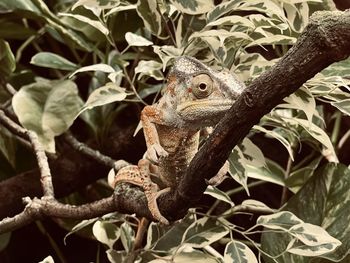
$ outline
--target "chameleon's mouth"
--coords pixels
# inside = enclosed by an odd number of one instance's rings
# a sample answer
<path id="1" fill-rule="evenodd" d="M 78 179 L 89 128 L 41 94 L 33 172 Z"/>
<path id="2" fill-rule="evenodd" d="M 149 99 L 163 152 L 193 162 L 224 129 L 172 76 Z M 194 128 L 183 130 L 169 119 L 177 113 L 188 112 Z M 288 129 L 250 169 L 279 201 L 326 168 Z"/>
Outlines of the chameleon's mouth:
<path id="1" fill-rule="evenodd" d="M 200 100 L 185 102 L 178 106 L 177 109 L 178 114 L 184 119 L 189 120 L 196 120 L 206 118 L 210 119 L 211 118 L 221 117 L 233 104 L 235 100 L 208 100 L 204 99 Z"/>

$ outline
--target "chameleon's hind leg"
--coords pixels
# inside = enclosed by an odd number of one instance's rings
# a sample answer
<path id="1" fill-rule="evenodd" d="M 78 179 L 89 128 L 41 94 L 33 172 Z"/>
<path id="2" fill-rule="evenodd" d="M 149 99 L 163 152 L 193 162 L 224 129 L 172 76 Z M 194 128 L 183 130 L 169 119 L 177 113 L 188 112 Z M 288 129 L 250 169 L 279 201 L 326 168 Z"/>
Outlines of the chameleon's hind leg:
<path id="1" fill-rule="evenodd" d="M 145 159 L 141 159 L 138 164 L 141 180 L 143 181 L 142 185 L 148 202 L 148 206 L 151 213 L 153 217 L 163 224 L 168 225 L 169 221 L 160 213 L 157 202 L 157 198 L 162 194 L 166 192 L 170 191 L 170 188 L 166 188 L 161 190 L 159 190 L 159 186 L 152 181 L 151 178 L 150 167 L 151 163 L 149 160 Z"/>
<path id="2" fill-rule="evenodd" d="M 143 188 L 147 199 L 149 209 L 153 217 L 161 223 L 164 224 L 169 224 L 169 222 L 166 218 L 162 216 L 160 212 L 156 201 L 159 196 L 164 193 L 170 190 L 170 188 L 166 188 L 159 191 L 159 186 L 152 181 L 150 175 L 150 167 L 151 163 L 145 159 L 141 159 L 138 164 L 138 166 L 134 165 L 126 166 L 119 170 L 114 179 L 110 184 L 112 188 L 115 188 L 117 184 L 124 182 L 139 186 Z"/>

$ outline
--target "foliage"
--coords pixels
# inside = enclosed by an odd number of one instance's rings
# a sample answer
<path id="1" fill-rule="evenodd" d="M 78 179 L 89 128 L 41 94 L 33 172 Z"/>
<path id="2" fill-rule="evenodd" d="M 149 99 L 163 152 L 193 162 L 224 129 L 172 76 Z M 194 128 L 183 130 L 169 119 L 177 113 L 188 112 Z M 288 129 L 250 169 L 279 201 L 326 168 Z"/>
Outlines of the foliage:
<path id="1" fill-rule="evenodd" d="M 123 118 L 122 111 L 130 104 L 147 105 L 158 98 L 168 70 L 175 58 L 181 55 L 193 56 L 218 69 L 227 68 L 247 84 L 269 68 L 292 46 L 307 23 L 312 10 L 327 8 L 327 2 L 318 0 L 298 1 L 274 0 L 232 1 L 176 0 L 167 1 L 161 0 L 134 1 L 116 0 L 54 0 L 48 4 L 39 0 L 2 0 L 0 6 L 2 27 L 0 31 L 0 84 L 9 83 L 19 91 L 12 98 L 13 109 L 23 127 L 36 131 L 47 152 L 59 152 L 54 139 L 71 128 L 77 117 L 84 122 L 91 138 L 103 141 L 116 118 Z M 340 162 L 346 159 L 343 148 L 349 134 L 342 122 L 350 113 L 350 59 L 329 67 L 315 76 L 268 114 L 253 128 L 249 137 L 233 150 L 230 159 L 230 190 L 211 187 L 205 193 L 216 201 L 208 211 L 191 210 L 185 218 L 167 228 L 151 222 L 148 228 L 146 244 L 140 251 L 135 262 L 189 262 L 257 262 L 262 256 L 266 262 L 348 262 L 350 258 L 349 193 L 350 168 Z M 255 226 L 245 229 L 233 223 L 237 214 L 230 196 L 241 192 L 252 193 L 256 182 L 276 184 L 296 194 L 275 214 L 258 217 Z M 132 223 L 135 218 L 114 214 L 81 222 L 70 233 L 89 227 L 93 230 L 91 235 L 105 247 L 109 262 L 120 262 L 134 252 L 136 229 Z M 0 127 L 0 144 L 1 160 L 12 168 L 11 172 L 0 166 L 0 178 L 10 177 L 19 168 L 16 138 Z M 253 211 L 257 207 L 271 211 L 264 203 L 250 200 L 241 203 Z M 270 153 L 269 142 L 276 142 L 280 157 Z M 0 90 L 0 102 L 7 102 L 9 95 Z M 262 138 L 266 143 L 259 147 L 255 138 Z M 220 204 L 227 204 L 222 211 L 214 208 Z M 262 233 L 261 244 L 253 235 Z M 53 262 L 50 257 L 41 262 Z"/>

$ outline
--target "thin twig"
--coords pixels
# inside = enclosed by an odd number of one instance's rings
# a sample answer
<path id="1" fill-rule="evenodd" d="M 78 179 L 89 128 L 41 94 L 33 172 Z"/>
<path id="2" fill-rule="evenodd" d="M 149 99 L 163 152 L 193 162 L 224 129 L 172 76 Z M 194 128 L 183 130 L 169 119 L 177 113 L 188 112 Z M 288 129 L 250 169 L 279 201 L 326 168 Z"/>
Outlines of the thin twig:
<path id="1" fill-rule="evenodd" d="M 8 83 L 4 86 L 6 87 L 6 91 L 11 95 L 14 96 L 17 92 L 17 90 L 10 84 Z"/>
<path id="2" fill-rule="evenodd" d="M 63 204 L 52 198 L 44 197 L 40 199 L 37 198 L 31 199 L 27 197 L 23 199 L 27 204 L 23 212 L 13 217 L 9 217 L 4 219 L 0 221 L 0 233 L 3 233 L 17 229 L 34 221 L 42 218 L 46 216 L 65 218 L 76 219 L 82 219 L 91 218 L 105 214 L 115 210 L 115 202 L 113 194 L 112 196 L 100 200 L 95 202 L 82 205 L 78 206 L 73 205 Z"/>
<path id="3" fill-rule="evenodd" d="M 36 156 L 37 162 L 39 167 L 41 178 L 41 183 L 43 191 L 45 197 L 49 197 L 54 198 L 54 190 L 52 180 L 51 172 L 49 167 L 48 160 L 43 147 L 39 140 L 39 139 L 36 133 L 32 131 L 29 130 L 26 132 L 28 136 Z"/>
<path id="4" fill-rule="evenodd" d="M 70 132 L 66 132 L 64 135 L 64 139 L 75 149 L 85 155 L 104 165 L 112 168 L 114 167 L 116 171 L 127 165 L 129 165 L 129 163 L 123 160 L 116 161 L 110 157 L 103 154 L 98 151 L 91 148 L 85 144 L 81 142 L 78 141 Z"/>

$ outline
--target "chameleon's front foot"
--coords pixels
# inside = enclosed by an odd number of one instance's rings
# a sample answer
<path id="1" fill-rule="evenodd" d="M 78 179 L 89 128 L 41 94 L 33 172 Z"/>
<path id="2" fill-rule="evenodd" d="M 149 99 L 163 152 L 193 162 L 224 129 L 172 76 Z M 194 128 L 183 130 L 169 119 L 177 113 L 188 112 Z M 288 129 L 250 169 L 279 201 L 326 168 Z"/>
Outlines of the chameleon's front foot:
<path id="1" fill-rule="evenodd" d="M 147 153 L 147 159 L 153 163 L 154 164 L 158 164 L 160 159 L 161 159 L 168 156 L 168 152 L 164 150 L 164 148 L 159 144 L 154 144 L 149 147 L 148 146 Z"/>

